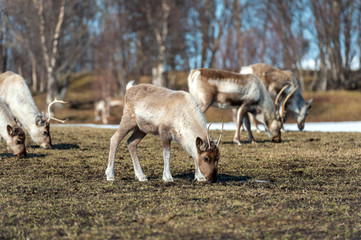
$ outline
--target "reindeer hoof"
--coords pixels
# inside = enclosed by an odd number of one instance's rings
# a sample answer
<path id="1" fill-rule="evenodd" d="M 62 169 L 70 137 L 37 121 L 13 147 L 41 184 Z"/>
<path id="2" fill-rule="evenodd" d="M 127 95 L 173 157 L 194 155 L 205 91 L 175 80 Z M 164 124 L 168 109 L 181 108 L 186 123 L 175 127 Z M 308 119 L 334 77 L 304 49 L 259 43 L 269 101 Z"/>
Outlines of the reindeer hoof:
<path id="1" fill-rule="evenodd" d="M 163 181 L 168 182 L 173 182 L 174 181 L 173 178 L 167 179 L 163 178 Z"/>
<path id="2" fill-rule="evenodd" d="M 114 181 L 115 180 L 114 176 L 107 176 L 107 181 Z"/>
<path id="3" fill-rule="evenodd" d="M 165 174 L 164 173 L 162 180 L 168 182 L 173 182 L 173 179 L 171 175 Z"/>
<path id="4" fill-rule="evenodd" d="M 109 170 L 107 169 L 105 173 L 106 177 L 107 177 L 107 181 L 114 181 L 115 179 L 114 174 L 115 173 L 111 171 L 113 170 Z"/>
<path id="5" fill-rule="evenodd" d="M 233 140 L 234 143 L 238 145 L 242 145 L 240 141 L 238 140 Z"/>
<path id="6" fill-rule="evenodd" d="M 138 181 L 139 181 L 143 182 L 148 181 L 147 177 L 145 176 L 139 176 L 141 177 L 137 177 Z"/>

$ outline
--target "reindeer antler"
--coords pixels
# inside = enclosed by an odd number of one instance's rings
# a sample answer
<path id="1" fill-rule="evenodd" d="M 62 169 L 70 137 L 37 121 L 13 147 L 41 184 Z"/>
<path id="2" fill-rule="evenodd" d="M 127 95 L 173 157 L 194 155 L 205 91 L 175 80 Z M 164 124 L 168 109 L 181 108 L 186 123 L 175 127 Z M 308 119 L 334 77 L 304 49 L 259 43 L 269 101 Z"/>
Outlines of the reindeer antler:
<path id="1" fill-rule="evenodd" d="M 286 97 L 284 101 L 282 106 L 281 117 L 282 121 L 283 121 L 285 109 L 286 104 L 290 97 L 295 93 L 298 88 L 298 86 L 295 88 L 293 84 L 292 85 L 294 88 Z"/>
<path id="2" fill-rule="evenodd" d="M 210 127 L 214 122 L 213 120 L 208 126 L 207 133 L 208 147 L 210 147 L 210 143 L 209 132 Z"/>
<path id="3" fill-rule="evenodd" d="M 275 100 L 275 105 L 278 106 L 278 100 L 282 93 L 289 87 L 291 86 L 289 85 L 285 85 L 280 91 L 277 96 Z"/>
<path id="4" fill-rule="evenodd" d="M 62 123 L 64 123 L 69 119 L 61 120 L 51 116 L 51 114 L 50 109 L 53 104 L 58 103 L 63 103 L 63 104 L 67 103 L 61 100 L 57 100 L 57 98 L 55 98 L 48 106 L 48 116 L 49 114 L 48 121 L 50 121 L 52 119 L 58 121 Z"/>
<path id="5" fill-rule="evenodd" d="M 222 127 L 220 135 L 217 141 L 217 147 L 219 145 L 223 132 L 224 123 L 223 116 L 222 119 Z"/>

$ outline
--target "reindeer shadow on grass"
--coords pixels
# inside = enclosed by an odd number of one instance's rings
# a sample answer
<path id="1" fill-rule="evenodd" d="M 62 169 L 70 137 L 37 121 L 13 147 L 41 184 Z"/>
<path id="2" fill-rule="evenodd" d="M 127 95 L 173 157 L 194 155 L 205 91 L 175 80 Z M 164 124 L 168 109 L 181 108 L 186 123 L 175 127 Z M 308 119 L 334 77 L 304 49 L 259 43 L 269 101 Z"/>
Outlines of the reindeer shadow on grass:
<path id="1" fill-rule="evenodd" d="M 250 180 L 252 178 L 248 176 L 237 176 L 226 174 L 219 174 L 218 177 L 218 183 L 233 182 L 246 182 Z M 187 179 L 191 181 L 194 181 L 194 173 L 186 173 L 184 174 L 179 174 L 172 177 L 182 179 Z"/>
<path id="2" fill-rule="evenodd" d="M 46 154 L 40 154 L 28 153 L 26 157 L 24 158 L 20 158 L 16 156 L 11 153 L 0 153 L 0 159 L 5 158 L 14 158 L 23 159 L 38 158 L 42 158 L 46 156 Z"/>
<path id="3" fill-rule="evenodd" d="M 81 148 L 78 145 L 74 144 L 54 144 L 51 149 L 60 150 L 78 149 Z M 39 149 L 41 147 L 37 145 L 33 145 L 29 147 L 36 149 L 35 148 Z"/>
<path id="4" fill-rule="evenodd" d="M 268 143 L 274 143 L 274 142 L 270 141 L 272 140 L 266 139 L 268 140 L 256 140 L 255 144 L 248 141 L 249 140 L 241 141 L 241 145 L 238 145 L 232 141 L 223 141 L 222 140 L 221 145 L 233 145 L 237 146 L 250 145 L 254 145 Z M 286 140 L 282 140 L 281 144 L 282 143 L 286 143 L 293 142 L 297 141 L 292 139 L 288 139 Z M 277 143 L 275 143 L 275 144 L 279 144 Z"/>

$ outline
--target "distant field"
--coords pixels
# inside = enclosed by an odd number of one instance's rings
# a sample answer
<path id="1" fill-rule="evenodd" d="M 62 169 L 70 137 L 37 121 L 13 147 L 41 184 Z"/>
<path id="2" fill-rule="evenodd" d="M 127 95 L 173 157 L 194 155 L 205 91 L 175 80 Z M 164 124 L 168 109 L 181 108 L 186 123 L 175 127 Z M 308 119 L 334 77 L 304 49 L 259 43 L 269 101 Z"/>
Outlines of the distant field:
<path id="1" fill-rule="evenodd" d="M 306 92 L 303 94 L 305 99 L 308 100 L 314 98 L 313 104 L 308 117 L 307 121 L 317 122 L 328 121 L 361 121 L 361 91 L 330 91 L 328 92 Z M 95 88 L 94 82 L 94 78 L 86 74 L 81 74 L 74 77 L 71 81 L 66 99 L 67 103 L 64 108 L 59 108 L 56 113 L 58 118 L 69 118 L 69 123 L 94 123 L 94 102 L 100 99 L 100 94 L 99 87 Z M 208 121 L 221 121 L 222 117 L 223 117 L 225 121 L 232 121 L 230 110 L 211 108 L 205 114 Z M 115 107 L 112 109 L 110 123 L 116 124 L 120 122 L 122 111 L 122 107 Z M 33 96 L 37 105 L 41 111 L 45 111 L 45 94 L 38 94 Z M 186 75 L 182 76 L 182 86 L 176 86 L 179 88 L 186 89 Z M 288 118 L 288 122 L 292 122 L 294 121 L 292 117 Z M 95 123 L 101 123 L 99 121 Z"/>
<path id="2" fill-rule="evenodd" d="M 221 153 L 219 183 L 207 184 L 193 182 L 194 162 L 176 142 L 172 146 L 171 171 L 174 178 L 173 184 L 162 182 L 163 161 L 159 137 L 148 136 L 141 142 L 138 151 L 144 172 L 149 178 L 148 182 L 135 181 L 130 157 L 124 139 L 118 149 L 115 167 L 115 182 L 106 182 L 104 174 L 107 163 L 109 140 L 115 130 L 83 128 L 67 128 L 53 127 L 52 132 L 54 148 L 49 150 L 38 149 L 28 138 L 27 143 L 29 156 L 25 159 L 17 159 L 8 154 L 4 142 L 0 146 L 0 239 L 275 239 L 361 239 L 361 133 L 334 133 L 288 132 L 283 134 L 283 143 L 272 144 L 264 133 L 255 134 L 258 144 L 246 144 L 247 136 L 244 132 L 241 137 L 242 147 L 232 144 L 233 132 L 225 131 L 220 147 Z M 212 131 L 211 136 L 218 136 L 219 131 Z"/>

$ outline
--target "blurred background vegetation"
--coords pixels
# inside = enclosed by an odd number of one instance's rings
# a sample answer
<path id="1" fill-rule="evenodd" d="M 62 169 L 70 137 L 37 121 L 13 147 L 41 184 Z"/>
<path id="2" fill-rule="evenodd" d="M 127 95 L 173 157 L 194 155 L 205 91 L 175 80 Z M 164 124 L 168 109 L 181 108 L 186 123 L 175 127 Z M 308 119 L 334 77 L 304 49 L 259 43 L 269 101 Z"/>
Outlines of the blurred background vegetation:
<path id="1" fill-rule="evenodd" d="M 71 122 L 94 122 L 94 104 L 100 100 L 104 101 L 107 111 L 107 123 L 118 123 L 121 116 L 121 107 L 110 108 L 111 99 L 120 99 L 124 96 L 126 83 L 131 80 L 153 83 L 175 89 L 187 90 L 187 76 L 190 69 L 201 67 L 218 68 L 238 72 L 242 66 L 262 62 L 274 65 L 279 68 L 292 70 L 299 81 L 306 100 L 314 96 L 315 101 L 308 121 L 340 121 L 361 119 L 360 95 L 361 73 L 360 69 L 361 55 L 361 2 L 349 0 L 282 0 L 278 1 L 256 0 L 112 0 L 104 1 L 90 0 L 86 1 L 74 0 L 45 1 L 40 0 L 0 0 L 0 67 L 2 72 L 10 70 L 22 75 L 28 82 L 39 109 L 44 110 L 46 105 L 56 96 L 70 103 L 63 108 L 57 110 L 57 114 L 69 117 Z M 228 116 L 228 111 L 212 109 L 206 113 L 207 119 Z"/>

